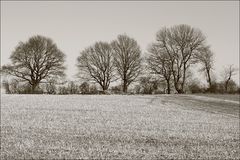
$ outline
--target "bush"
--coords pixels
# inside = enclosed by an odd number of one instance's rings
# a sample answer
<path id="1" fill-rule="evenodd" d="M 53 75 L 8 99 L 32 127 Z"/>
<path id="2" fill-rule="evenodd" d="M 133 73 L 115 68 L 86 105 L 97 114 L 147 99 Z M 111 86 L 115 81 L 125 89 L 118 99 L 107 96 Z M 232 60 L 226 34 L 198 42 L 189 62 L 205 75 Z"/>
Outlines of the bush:
<path id="1" fill-rule="evenodd" d="M 234 94 L 238 92 L 238 88 L 236 83 L 232 80 L 230 80 L 228 84 L 228 90 L 226 92 L 230 94 Z"/>
<path id="2" fill-rule="evenodd" d="M 215 82 L 216 83 L 212 83 L 212 84 L 209 88 L 205 89 L 205 93 L 217 93 L 221 90 L 219 89 L 220 85 L 219 84 Z"/>
<path id="3" fill-rule="evenodd" d="M 68 90 L 69 94 L 78 94 L 79 92 L 78 86 L 72 81 L 71 80 L 68 84 Z"/>
<path id="4" fill-rule="evenodd" d="M 89 93 L 92 94 L 98 94 L 98 92 L 97 88 L 95 84 L 94 84 L 90 86 L 89 89 Z"/>
<path id="5" fill-rule="evenodd" d="M 80 87 L 80 93 L 83 94 L 89 94 L 90 92 L 90 87 L 88 83 L 86 82 L 84 82 L 80 85 L 79 89 Z"/>
<path id="6" fill-rule="evenodd" d="M 117 85 L 117 86 L 110 87 L 112 88 L 110 89 L 113 94 L 121 94 L 122 92 L 122 86 L 121 85 Z"/>
<path id="7" fill-rule="evenodd" d="M 4 80 L 2 84 L 4 89 L 5 89 L 6 94 L 11 94 L 10 85 L 8 81 Z"/>
<path id="8" fill-rule="evenodd" d="M 46 84 L 46 93 L 49 94 L 56 94 L 57 93 L 56 89 L 57 91 L 57 88 L 54 82 L 50 81 L 50 82 Z"/>
<path id="9" fill-rule="evenodd" d="M 68 88 L 64 86 L 60 86 L 58 90 L 59 90 L 58 94 L 64 95 L 69 94 L 68 89 Z"/>
<path id="10" fill-rule="evenodd" d="M 3 81 L 3 86 L 4 88 L 6 93 L 9 94 L 32 94 L 32 89 L 30 84 L 28 83 L 20 82 L 16 79 L 12 79 L 11 81 Z M 43 91 L 39 86 L 37 87 L 36 88 L 34 94 L 42 94 L 43 92 Z"/>
<path id="11" fill-rule="evenodd" d="M 194 94 L 195 93 L 202 93 L 203 91 L 202 87 L 200 86 L 196 83 L 193 83 L 188 86 L 189 87 L 189 91 Z"/>

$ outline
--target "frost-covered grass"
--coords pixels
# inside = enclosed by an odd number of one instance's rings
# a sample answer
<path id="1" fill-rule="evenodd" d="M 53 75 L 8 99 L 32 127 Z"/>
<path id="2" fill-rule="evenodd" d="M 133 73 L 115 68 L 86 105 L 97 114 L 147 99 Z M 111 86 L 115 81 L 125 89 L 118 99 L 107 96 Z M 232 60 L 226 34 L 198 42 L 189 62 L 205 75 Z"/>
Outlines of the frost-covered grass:
<path id="1" fill-rule="evenodd" d="M 159 159 L 204 159 L 208 158 L 231 159 L 239 159 L 240 148 L 239 147 L 239 104 L 226 101 L 223 101 L 201 97 L 188 95 L 169 95 L 147 96 L 107 95 L 89 95 L 85 96 L 77 95 L 70 95 L 66 96 L 56 95 L 2 95 L 1 100 L 1 159 L 59 159 L 63 158 L 70 159 Z"/>

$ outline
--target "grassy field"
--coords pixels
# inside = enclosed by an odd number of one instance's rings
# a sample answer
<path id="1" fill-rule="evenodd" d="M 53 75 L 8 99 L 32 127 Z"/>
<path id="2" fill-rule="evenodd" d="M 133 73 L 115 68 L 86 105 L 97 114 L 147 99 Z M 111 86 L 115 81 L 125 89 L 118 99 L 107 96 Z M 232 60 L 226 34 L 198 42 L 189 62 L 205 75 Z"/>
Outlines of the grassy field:
<path id="1" fill-rule="evenodd" d="M 239 101 L 232 99 L 227 101 L 220 97 L 208 97 L 192 95 L 152 95 L 146 96 L 136 95 L 132 96 L 122 95 L 86 95 L 88 96 L 74 95 L 65 96 L 57 95 L 1 95 L 1 159 L 76 159 L 151 159 L 204 159 L 208 158 L 221 159 L 240 159 L 239 132 Z"/>

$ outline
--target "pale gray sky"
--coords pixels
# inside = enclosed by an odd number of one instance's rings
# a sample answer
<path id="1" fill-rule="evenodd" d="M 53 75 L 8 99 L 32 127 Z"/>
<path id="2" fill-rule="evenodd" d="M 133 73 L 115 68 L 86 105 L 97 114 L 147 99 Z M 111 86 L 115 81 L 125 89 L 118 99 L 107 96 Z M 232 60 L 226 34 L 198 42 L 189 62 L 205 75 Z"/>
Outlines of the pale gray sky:
<path id="1" fill-rule="evenodd" d="M 125 2 L 127 1 L 117 2 L 114 1 L 110 2 L 85 2 L 75 1 L 69 2 L 65 1 L 39 2 L 16 2 L 1 2 L 1 61 L 2 65 L 10 62 L 9 57 L 19 41 L 27 41 L 29 37 L 39 34 L 51 38 L 67 56 L 66 62 L 68 78 L 72 79 L 77 72 L 76 63 L 76 59 L 80 51 L 97 41 L 105 41 L 109 42 L 117 37 L 118 34 L 126 33 L 137 40 L 144 54 L 149 43 L 154 41 L 156 32 L 162 27 L 168 27 L 178 24 L 187 24 L 201 29 L 203 33 L 207 36 L 207 40 L 215 54 L 215 71 L 218 75 L 225 65 L 232 64 L 239 67 L 239 1 L 222 2 L 224 1 L 200 2 L 189 1 L 183 2 L 172 2 L 155 1 L 149 2 L 139 1 Z M 238 81 L 240 75 L 236 75 L 234 79 Z"/>

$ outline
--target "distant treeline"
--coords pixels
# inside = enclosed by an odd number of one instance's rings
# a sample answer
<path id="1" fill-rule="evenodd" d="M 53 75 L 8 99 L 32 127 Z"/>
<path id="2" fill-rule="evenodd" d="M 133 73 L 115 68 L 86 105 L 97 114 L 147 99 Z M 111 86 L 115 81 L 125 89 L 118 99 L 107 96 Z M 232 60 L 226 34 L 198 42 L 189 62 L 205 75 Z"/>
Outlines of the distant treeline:
<path id="1" fill-rule="evenodd" d="M 222 73 L 221 79 L 216 80 L 214 73 L 214 54 L 210 47 L 207 43 L 206 38 L 200 29 L 194 28 L 188 25 L 182 24 L 169 27 L 164 27 L 156 33 L 155 41 L 148 46 L 147 53 L 142 54 L 141 49 L 136 40 L 125 34 L 119 36 L 114 40 L 109 43 L 99 41 L 81 51 L 76 64 L 78 71 L 77 75 L 80 81 L 75 82 L 62 82 L 65 76 L 65 60 L 66 56 L 50 38 L 44 37 L 39 35 L 31 37 L 27 42 L 20 42 L 10 56 L 11 64 L 5 65 L 1 68 L 1 74 L 11 76 L 10 80 L 5 80 L 3 83 L 6 93 L 13 94 L 35 93 L 44 94 L 109 94 L 113 93 L 118 94 L 164 94 L 177 93 L 181 94 L 186 93 L 239 93 L 239 87 L 232 79 L 238 69 L 231 65 L 227 66 Z M 200 66 L 199 72 L 205 75 L 207 86 L 201 86 L 199 80 L 193 79 L 191 71 L 196 65 Z M 118 84 L 113 87 L 112 84 Z"/>
<path id="2" fill-rule="evenodd" d="M 107 91 L 103 92 L 96 84 L 85 82 L 79 84 L 79 82 L 70 81 L 63 84 L 60 84 L 52 82 L 43 83 L 38 86 L 35 91 L 35 94 L 57 94 L 61 95 L 72 94 L 125 94 L 122 90 L 122 86 L 120 85 L 110 87 Z M 141 77 L 134 87 L 130 88 L 127 94 L 166 94 L 167 92 L 167 86 L 163 81 L 159 81 L 150 77 Z M 217 83 L 213 83 L 211 88 L 204 87 L 200 85 L 200 83 L 196 81 L 191 81 L 188 85 L 187 83 L 186 93 L 218 93 L 222 94 L 226 93 L 230 94 L 240 94 L 240 89 L 232 79 L 229 83 L 229 88 L 227 92 L 225 91 L 225 87 L 224 82 Z M 20 82 L 14 79 L 10 81 L 3 81 L 2 85 L 3 85 L 6 94 L 31 94 L 32 92 L 30 84 Z M 173 90 L 174 88 L 172 85 L 171 87 Z"/>

